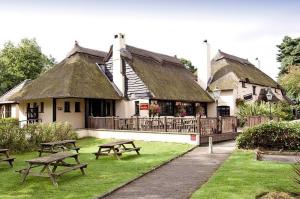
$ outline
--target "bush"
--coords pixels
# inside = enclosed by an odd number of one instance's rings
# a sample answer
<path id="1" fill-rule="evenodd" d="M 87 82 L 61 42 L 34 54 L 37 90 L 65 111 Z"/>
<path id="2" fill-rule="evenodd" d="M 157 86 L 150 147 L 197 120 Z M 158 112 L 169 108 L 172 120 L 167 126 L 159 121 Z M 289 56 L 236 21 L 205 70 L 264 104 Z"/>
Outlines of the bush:
<path id="1" fill-rule="evenodd" d="M 242 124 L 244 124 L 249 116 L 269 116 L 270 114 L 270 104 L 265 102 L 257 102 L 253 103 L 243 103 L 239 105 L 238 119 L 239 119 Z M 280 102 L 276 103 L 272 103 L 271 107 L 272 115 L 279 118 L 281 120 L 291 120 L 294 118 L 293 113 L 293 107 L 287 103 L 283 102 Z"/>
<path id="2" fill-rule="evenodd" d="M 249 149 L 254 149 L 260 147 L 266 149 L 272 149 L 281 150 L 279 149 L 288 150 L 300 150 L 300 123 L 294 122 L 271 122 L 263 124 L 248 129 L 239 135 L 237 139 L 237 144 L 238 148 Z"/>
<path id="3" fill-rule="evenodd" d="M 76 139 L 77 137 L 76 133 L 72 129 L 71 125 L 67 123 L 62 123 L 56 122 L 58 123 L 41 124 L 43 123 L 37 124 L 30 124 L 25 126 L 21 128 L 16 125 L 11 124 L 5 125 L 0 125 L 0 148 L 8 148 L 12 151 L 19 152 L 29 151 L 37 149 L 42 142 L 46 142 L 63 140 L 68 139 Z"/>
<path id="4" fill-rule="evenodd" d="M 0 118 L 0 125 L 5 124 L 14 124 L 18 125 L 19 123 L 19 121 L 15 118 Z"/>

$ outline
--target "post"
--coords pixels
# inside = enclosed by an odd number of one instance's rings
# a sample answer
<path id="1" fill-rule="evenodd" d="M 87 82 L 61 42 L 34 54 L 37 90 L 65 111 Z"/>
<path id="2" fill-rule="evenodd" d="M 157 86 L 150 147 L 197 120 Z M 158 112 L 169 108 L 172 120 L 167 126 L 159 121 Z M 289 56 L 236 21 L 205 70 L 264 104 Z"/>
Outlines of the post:
<path id="1" fill-rule="evenodd" d="M 167 117 L 165 115 L 164 120 L 164 131 L 167 132 L 168 131 L 167 126 Z"/>
<path id="2" fill-rule="evenodd" d="M 199 144 L 198 143 L 199 147 L 201 143 L 201 123 L 200 116 L 198 116 L 197 119 L 197 124 L 199 136 L 199 142 L 198 140 Z"/>
<path id="3" fill-rule="evenodd" d="M 271 105 L 271 101 L 269 101 L 270 113 L 270 120 L 272 120 L 272 116 Z"/>
<path id="4" fill-rule="evenodd" d="M 136 130 L 139 131 L 139 116 L 136 116 Z"/>
<path id="5" fill-rule="evenodd" d="M 115 117 L 113 115 L 112 118 L 113 130 L 115 130 Z"/>
<path id="6" fill-rule="evenodd" d="M 213 153 L 213 144 L 212 137 L 209 137 L 209 144 L 208 153 L 211 154 Z"/>

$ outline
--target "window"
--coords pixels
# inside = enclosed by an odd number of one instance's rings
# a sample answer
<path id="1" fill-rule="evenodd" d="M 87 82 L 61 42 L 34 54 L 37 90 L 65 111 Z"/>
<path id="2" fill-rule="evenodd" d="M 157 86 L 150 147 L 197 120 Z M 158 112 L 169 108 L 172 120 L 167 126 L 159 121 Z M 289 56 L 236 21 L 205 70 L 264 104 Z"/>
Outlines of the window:
<path id="1" fill-rule="evenodd" d="M 9 104 L 7 105 L 5 105 L 5 118 L 7 118 L 11 117 L 11 105 Z"/>
<path id="2" fill-rule="evenodd" d="M 135 101 L 135 116 L 139 116 L 140 114 L 139 101 Z"/>
<path id="3" fill-rule="evenodd" d="M 228 106 L 218 106 L 217 108 L 218 112 L 218 116 L 224 117 L 225 116 L 230 116 L 230 107 Z"/>
<path id="4" fill-rule="evenodd" d="M 170 101 L 158 101 L 158 104 L 160 108 L 160 114 L 158 115 L 163 116 L 173 116 L 174 114 L 174 103 Z"/>
<path id="5" fill-rule="evenodd" d="M 244 82 L 242 82 L 242 87 L 245 88 L 246 88 L 246 83 Z"/>
<path id="6" fill-rule="evenodd" d="M 75 112 L 81 112 L 80 109 L 80 102 L 75 102 Z"/>
<path id="7" fill-rule="evenodd" d="M 70 102 L 66 101 L 64 103 L 64 112 L 70 112 Z"/>
<path id="8" fill-rule="evenodd" d="M 44 113 L 44 102 L 41 102 L 40 105 L 40 113 Z"/>
<path id="9" fill-rule="evenodd" d="M 244 95 L 243 99 L 244 97 L 244 100 L 252 100 L 253 99 L 253 95 L 251 94 L 247 94 L 249 95 Z"/>
<path id="10" fill-rule="evenodd" d="M 277 93 L 277 89 L 275 87 L 275 93 Z"/>
<path id="11" fill-rule="evenodd" d="M 31 108 L 30 107 L 30 103 L 27 103 L 27 109 Z"/>
<path id="12" fill-rule="evenodd" d="M 253 88 L 253 95 L 256 95 L 256 86 L 251 87 Z"/>
<path id="13" fill-rule="evenodd" d="M 37 103 L 35 101 L 33 104 L 33 108 L 36 108 L 37 107 Z"/>

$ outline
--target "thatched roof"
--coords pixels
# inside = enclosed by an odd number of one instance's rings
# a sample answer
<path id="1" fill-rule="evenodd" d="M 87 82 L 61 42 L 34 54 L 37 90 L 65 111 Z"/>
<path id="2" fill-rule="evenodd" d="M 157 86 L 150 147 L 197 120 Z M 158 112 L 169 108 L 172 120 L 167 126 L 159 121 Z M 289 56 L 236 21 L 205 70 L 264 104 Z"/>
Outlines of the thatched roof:
<path id="1" fill-rule="evenodd" d="M 225 76 L 229 73 L 233 72 L 240 82 L 241 81 L 253 84 L 255 84 L 263 86 L 276 88 L 280 88 L 279 84 L 270 77 L 250 63 L 248 60 L 231 55 L 228 54 L 221 51 L 219 51 L 217 55 L 215 57 L 212 62 L 212 67 L 214 67 L 214 65 L 220 64 L 220 62 L 225 60 L 224 64 L 217 70 L 215 72 L 212 76 L 210 83 L 209 88 L 212 89 L 216 86 L 220 88 L 227 89 L 231 89 L 233 85 L 229 80 L 226 84 L 226 81 L 219 82 L 220 79 Z"/>
<path id="2" fill-rule="evenodd" d="M 90 56 L 94 56 L 100 59 L 97 60 L 102 64 L 103 63 L 103 59 L 107 56 L 107 53 L 102 51 L 86 48 L 79 45 L 77 41 L 75 41 L 75 44 L 73 49 L 67 54 L 67 58 L 68 58 L 77 53 L 85 54 Z"/>
<path id="3" fill-rule="evenodd" d="M 11 97 L 22 90 L 23 88 L 31 82 L 31 80 L 27 79 L 23 81 L 10 90 L 3 94 L 0 98 L 0 104 L 8 104 L 17 103 L 17 101 L 13 100 L 11 100 Z"/>
<path id="4" fill-rule="evenodd" d="M 135 72 L 141 79 L 145 84 L 150 91 L 153 99 L 170 100 L 186 101 L 203 102 L 211 102 L 212 98 L 201 88 L 195 80 L 194 75 L 184 67 L 176 57 L 169 56 L 141 49 L 131 46 L 127 45 L 126 50 L 122 52 L 123 58 L 128 61 L 131 66 Z"/>
<path id="5" fill-rule="evenodd" d="M 16 99 L 21 99 L 26 100 L 30 99 L 51 98 L 65 98 L 69 97 L 86 98 L 116 99 L 121 99 L 112 84 L 105 75 L 98 67 L 96 64 L 103 62 L 103 57 L 91 56 L 85 52 L 74 51 L 79 47 L 75 45 L 75 50 L 70 51 L 76 53 L 70 54 L 61 62 L 26 86 L 21 92 L 13 96 Z"/>

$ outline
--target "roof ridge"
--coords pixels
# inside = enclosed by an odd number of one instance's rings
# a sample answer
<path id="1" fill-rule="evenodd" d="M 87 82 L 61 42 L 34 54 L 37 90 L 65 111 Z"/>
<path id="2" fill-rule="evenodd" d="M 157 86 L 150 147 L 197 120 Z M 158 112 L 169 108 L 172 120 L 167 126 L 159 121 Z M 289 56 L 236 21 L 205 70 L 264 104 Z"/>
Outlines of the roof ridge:
<path id="1" fill-rule="evenodd" d="M 12 92 L 13 92 L 13 90 L 17 88 L 23 84 L 24 84 L 22 88 L 27 85 L 26 84 L 26 83 L 31 81 L 31 79 L 26 79 L 22 81 L 16 85 L 14 87 L 10 89 L 0 96 L 0 101 L 1 103 L 1 98 L 2 98 L 6 95 Z"/>
<path id="2" fill-rule="evenodd" d="M 68 58 L 77 53 L 82 53 L 94 56 L 101 57 L 106 57 L 107 53 L 107 52 L 102 51 L 90 48 L 88 48 L 80 46 L 78 42 L 76 40 L 73 48 L 69 53 L 68 53 L 66 57 Z"/>
<path id="3" fill-rule="evenodd" d="M 216 55 L 216 61 L 223 58 L 228 59 L 232 59 L 230 60 L 236 61 L 243 64 L 253 65 L 248 59 L 242 58 L 235 55 L 234 55 L 227 53 L 224 52 L 219 49 L 218 53 L 222 56 L 220 56 Z"/>
<path id="4" fill-rule="evenodd" d="M 146 57 L 151 58 L 159 62 L 159 63 L 166 62 L 172 63 L 174 64 L 181 65 L 181 64 L 180 60 L 176 57 L 165 54 L 155 52 L 133 46 L 129 45 L 126 45 L 126 49 L 129 50 L 130 53 Z"/>

